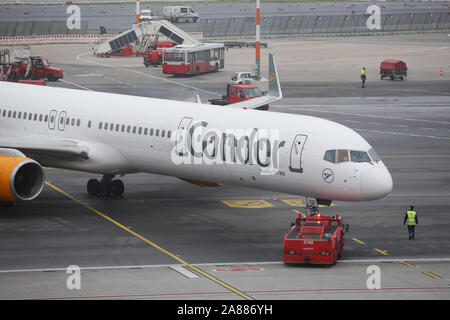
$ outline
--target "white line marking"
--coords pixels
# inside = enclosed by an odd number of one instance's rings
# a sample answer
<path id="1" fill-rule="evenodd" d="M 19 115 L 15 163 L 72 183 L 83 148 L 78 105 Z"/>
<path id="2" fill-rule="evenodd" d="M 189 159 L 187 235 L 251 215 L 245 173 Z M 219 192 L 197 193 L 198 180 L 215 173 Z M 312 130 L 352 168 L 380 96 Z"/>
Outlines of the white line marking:
<path id="1" fill-rule="evenodd" d="M 85 77 L 96 76 L 100 77 L 104 75 L 102 74 L 80 74 L 78 75 L 74 75 L 72 76 L 81 77 Z"/>
<path id="2" fill-rule="evenodd" d="M 344 260 L 338 260 L 338 263 L 361 263 L 384 262 L 396 262 L 400 260 L 407 262 L 416 262 L 445 263 L 450 262 L 450 258 L 391 258 L 389 259 L 378 258 L 374 259 L 366 259 Z M 138 269 L 153 268 L 164 268 L 176 266 L 183 266 L 185 265 L 162 264 L 160 265 L 141 265 L 119 266 L 110 266 L 88 267 L 80 267 L 81 271 L 96 270 Z M 239 262 L 207 263 L 191 264 L 194 266 L 212 266 L 216 267 L 227 266 L 239 266 L 243 267 L 251 265 L 279 265 L 283 267 L 284 263 L 280 261 L 270 261 L 268 262 Z M 10 273 L 33 272 L 52 272 L 61 271 L 66 272 L 67 268 L 44 268 L 40 269 L 22 269 L 0 270 L 0 273 Z"/>
<path id="3" fill-rule="evenodd" d="M 98 62 L 86 59 L 81 58 L 81 56 L 90 55 L 92 54 L 89 52 L 87 52 L 77 55 L 76 59 L 86 62 L 103 66 L 123 71 L 135 73 L 143 76 L 149 78 L 151 78 L 182 86 L 202 92 L 221 97 L 221 95 L 214 92 L 209 91 L 198 88 L 182 83 L 159 77 L 146 73 L 138 71 L 115 66 L 113 66 Z"/>
<path id="4" fill-rule="evenodd" d="M 367 114 L 351 113 L 332 111 L 319 110 L 304 108 L 302 106 L 298 106 L 294 108 L 297 109 L 301 109 L 305 111 L 324 113 L 338 114 L 343 115 L 350 115 L 364 117 L 374 118 L 389 119 L 396 120 L 415 121 L 422 122 L 435 123 L 446 124 L 450 124 L 450 122 L 444 121 L 433 120 L 421 119 L 406 118 L 398 117 L 380 116 Z"/>
<path id="5" fill-rule="evenodd" d="M 353 130 L 357 131 L 361 131 L 370 132 L 387 134 L 398 135 L 415 137 L 428 138 L 435 139 L 439 139 L 450 140 L 450 137 L 435 136 L 431 136 L 414 134 L 403 133 L 393 132 L 383 131 L 375 130 L 361 129 L 353 128 Z"/>
<path id="6" fill-rule="evenodd" d="M 188 278 L 194 279 L 195 278 L 200 278 L 198 275 L 186 269 L 183 266 L 179 265 L 171 265 L 170 268 L 180 273 Z"/>
<path id="7" fill-rule="evenodd" d="M 66 80 L 60 79 L 60 81 L 64 82 L 83 89 L 89 91 L 94 91 L 88 88 L 77 84 Z"/>
<path id="8" fill-rule="evenodd" d="M 395 127 L 408 128 L 408 126 L 404 125 L 392 125 Z"/>

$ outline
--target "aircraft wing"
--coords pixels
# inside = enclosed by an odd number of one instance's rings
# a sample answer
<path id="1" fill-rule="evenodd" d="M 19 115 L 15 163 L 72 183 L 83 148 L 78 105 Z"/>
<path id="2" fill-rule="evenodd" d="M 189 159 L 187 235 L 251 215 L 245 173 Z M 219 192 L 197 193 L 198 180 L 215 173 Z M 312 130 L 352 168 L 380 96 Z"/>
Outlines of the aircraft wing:
<path id="1" fill-rule="evenodd" d="M 226 107 L 234 108 L 247 109 L 256 109 L 260 107 L 264 106 L 282 99 L 282 93 L 278 75 L 273 55 L 269 53 L 269 90 L 267 95 L 237 103 L 226 105 Z"/>
<path id="2" fill-rule="evenodd" d="M 66 139 L 57 139 L 40 136 L 35 137 L 17 138 L 0 138 L 0 148 L 13 149 L 18 150 L 26 154 L 39 155 L 46 156 L 51 155 L 57 157 L 62 157 L 66 158 L 68 157 L 88 159 L 89 157 L 89 148 L 78 141 Z M 5 155 L 6 151 L 1 153 Z"/>

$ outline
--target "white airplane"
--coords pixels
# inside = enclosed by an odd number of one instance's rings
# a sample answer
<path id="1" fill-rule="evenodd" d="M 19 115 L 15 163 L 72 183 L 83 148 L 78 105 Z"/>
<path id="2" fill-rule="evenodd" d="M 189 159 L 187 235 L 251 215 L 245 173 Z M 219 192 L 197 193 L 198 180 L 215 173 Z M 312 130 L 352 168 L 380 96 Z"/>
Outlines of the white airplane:
<path id="1" fill-rule="evenodd" d="M 79 90 L 0 82 L 0 202 L 16 202 L 33 200 L 41 193 L 44 183 L 43 166 L 89 172 L 103 175 L 102 180 L 90 179 L 86 185 L 89 195 L 122 196 L 125 185 L 114 176 L 142 172 L 152 173 L 176 177 L 192 183 L 209 186 L 227 184 L 261 189 L 315 198 L 322 203 L 328 203 L 332 200 L 363 201 L 378 199 L 390 193 L 393 186 L 391 175 L 370 144 L 353 130 L 335 122 L 308 116 L 252 110 L 282 98 L 278 76 L 272 55 L 269 55 L 269 95 L 227 106 L 220 106 Z"/>

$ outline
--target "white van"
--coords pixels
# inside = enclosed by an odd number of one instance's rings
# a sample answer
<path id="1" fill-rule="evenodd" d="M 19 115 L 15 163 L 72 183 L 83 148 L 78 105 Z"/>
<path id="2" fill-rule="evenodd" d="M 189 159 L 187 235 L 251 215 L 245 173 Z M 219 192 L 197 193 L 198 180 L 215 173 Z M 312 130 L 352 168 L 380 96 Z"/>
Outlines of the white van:
<path id="1" fill-rule="evenodd" d="M 140 22 L 147 22 L 151 21 L 152 17 L 152 15 L 151 10 L 147 9 L 142 9 L 140 13 Z"/>
<path id="2" fill-rule="evenodd" d="M 163 17 L 171 22 L 186 21 L 193 20 L 191 21 L 195 23 L 198 19 L 199 18 L 198 14 L 192 7 L 186 6 L 164 6 L 163 9 Z"/>

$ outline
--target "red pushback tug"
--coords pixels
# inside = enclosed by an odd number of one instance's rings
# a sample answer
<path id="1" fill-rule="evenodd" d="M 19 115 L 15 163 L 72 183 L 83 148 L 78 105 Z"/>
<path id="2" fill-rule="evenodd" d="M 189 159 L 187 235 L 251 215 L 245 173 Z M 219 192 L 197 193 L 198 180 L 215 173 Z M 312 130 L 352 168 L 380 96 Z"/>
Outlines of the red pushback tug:
<path id="1" fill-rule="evenodd" d="M 345 242 L 344 234 L 348 229 L 348 225 L 342 224 L 342 220 L 339 215 L 333 216 L 322 216 L 320 213 L 313 216 L 306 216 L 300 213 L 290 230 L 284 237 L 283 250 L 283 262 L 287 264 L 335 264 L 337 260 L 340 256 Z"/>

